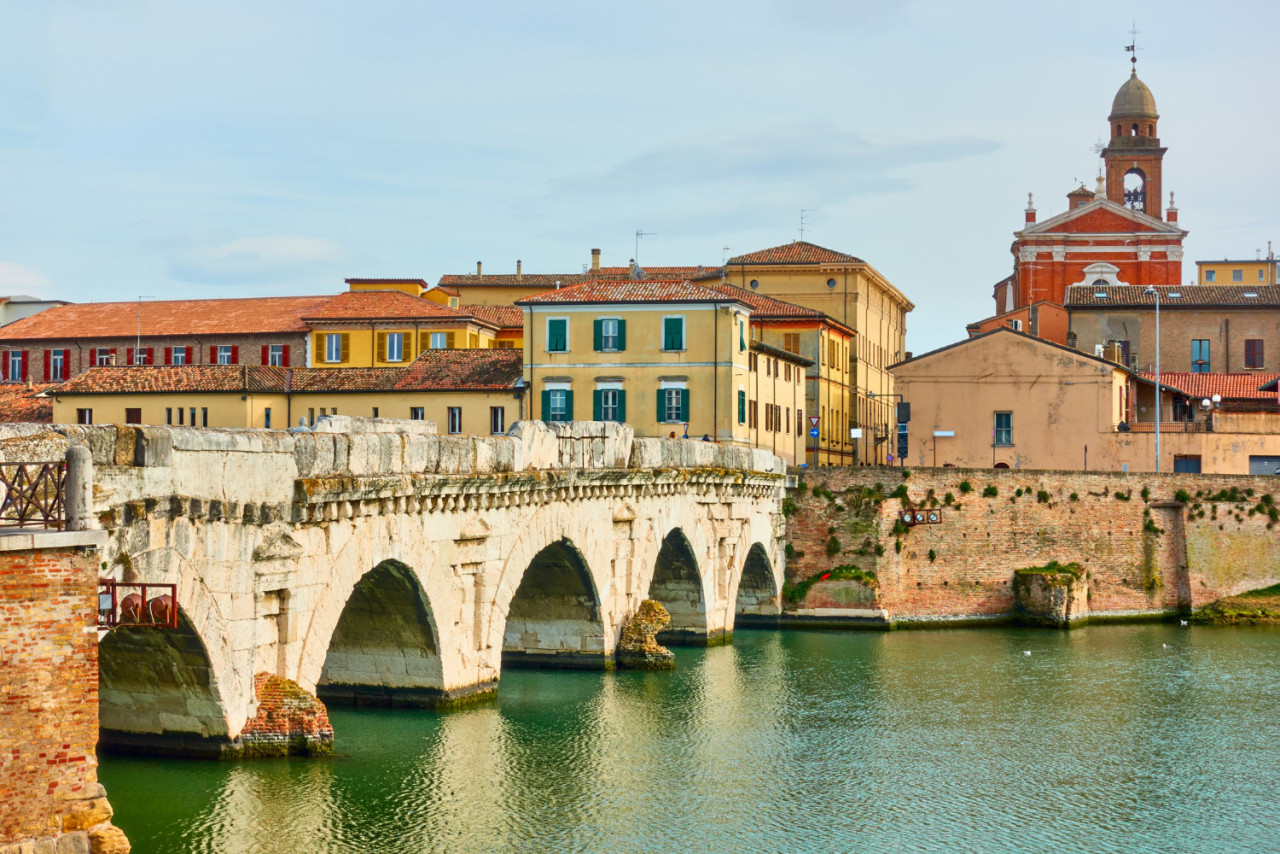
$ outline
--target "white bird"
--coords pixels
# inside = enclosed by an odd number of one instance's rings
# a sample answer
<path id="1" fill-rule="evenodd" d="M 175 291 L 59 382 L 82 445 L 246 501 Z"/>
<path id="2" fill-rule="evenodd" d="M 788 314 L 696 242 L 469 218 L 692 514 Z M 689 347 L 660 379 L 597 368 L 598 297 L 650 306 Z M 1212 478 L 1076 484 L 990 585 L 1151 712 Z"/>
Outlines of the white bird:
<path id="1" fill-rule="evenodd" d="M 1180 625 L 1184 627 L 1188 625 L 1188 621 L 1184 620 L 1180 620 Z"/>
<path id="2" fill-rule="evenodd" d="M 1164 649 L 1168 649 L 1169 647 L 1167 643 L 1163 643 L 1162 646 Z"/>
<path id="3" fill-rule="evenodd" d="M 1027 650 L 1028 651 L 1024 651 L 1024 655 L 1029 656 L 1032 654 L 1031 651 Z"/>

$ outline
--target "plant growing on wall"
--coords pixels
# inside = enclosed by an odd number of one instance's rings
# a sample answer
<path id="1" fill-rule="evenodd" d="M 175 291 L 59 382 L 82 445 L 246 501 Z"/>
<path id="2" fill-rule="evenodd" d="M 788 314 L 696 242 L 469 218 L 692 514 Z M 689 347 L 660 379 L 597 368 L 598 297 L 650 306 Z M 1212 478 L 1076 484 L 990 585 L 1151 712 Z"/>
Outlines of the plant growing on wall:
<path id="1" fill-rule="evenodd" d="M 991 484 L 985 485 L 982 495 L 986 498 L 993 498 L 999 495 L 997 487 Z"/>

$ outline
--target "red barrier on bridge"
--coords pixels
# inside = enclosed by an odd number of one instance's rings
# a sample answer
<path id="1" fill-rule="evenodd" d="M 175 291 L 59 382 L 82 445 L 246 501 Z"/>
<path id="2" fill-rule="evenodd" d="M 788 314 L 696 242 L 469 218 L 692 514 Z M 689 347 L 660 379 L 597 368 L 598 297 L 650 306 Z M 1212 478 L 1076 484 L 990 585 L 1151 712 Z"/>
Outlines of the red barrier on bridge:
<path id="1" fill-rule="evenodd" d="M 121 626 L 164 628 L 177 628 L 176 585 L 161 583 L 126 583 L 100 578 L 98 602 L 98 628 L 107 630 Z"/>

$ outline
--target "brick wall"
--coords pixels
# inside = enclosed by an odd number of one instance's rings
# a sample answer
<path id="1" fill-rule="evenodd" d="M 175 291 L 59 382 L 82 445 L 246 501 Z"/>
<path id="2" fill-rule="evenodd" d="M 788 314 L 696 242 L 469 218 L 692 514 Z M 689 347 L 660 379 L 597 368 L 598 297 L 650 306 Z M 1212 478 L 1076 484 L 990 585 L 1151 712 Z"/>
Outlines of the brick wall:
<path id="1" fill-rule="evenodd" d="M 1217 598 L 1280 582 L 1280 509 L 1280 478 L 941 469 L 915 469 L 905 481 L 900 469 L 825 469 L 805 474 L 806 492 L 792 491 L 787 535 L 793 552 L 786 571 L 791 584 L 847 565 L 876 572 L 876 581 L 855 604 L 848 590 L 851 582 L 818 582 L 791 608 L 874 607 L 886 609 L 893 620 L 1004 617 L 1014 611 L 1013 570 L 1051 562 L 1079 562 L 1087 571 L 1090 616 L 1157 614 L 1200 607 Z M 905 483 L 909 505 L 939 508 L 942 524 L 916 526 L 897 536 L 893 524 L 904 500 L 891 498 L 859 508 L 861 489 L 890 494 Z M 829 556 L 827 542 L 835 536 L 837 552 Z M 996 488 L 996 496 L 983 497 L 987 486 Z M 961 491 L 966 480 L 973 491 Z"/>
<path id="2" fill-rule="evenodd" d="M 122 834 L 110 824 L 111 809 L 96 775 L 98 665 L 95 604 L 98 550 L 63 546 L 51 548 L 0 549 L 0 663 L 0 781 L 0 852 L 32 850 L 19 846 L 33 841 L 58 839 L 56 851 L 127 851 Z M 6 547 L 19 538 L 31 542 L 31 534 L 4 537 Z M 43 537 L 75 538 L 70 534 L 34 535 L 37 542 Z"/>

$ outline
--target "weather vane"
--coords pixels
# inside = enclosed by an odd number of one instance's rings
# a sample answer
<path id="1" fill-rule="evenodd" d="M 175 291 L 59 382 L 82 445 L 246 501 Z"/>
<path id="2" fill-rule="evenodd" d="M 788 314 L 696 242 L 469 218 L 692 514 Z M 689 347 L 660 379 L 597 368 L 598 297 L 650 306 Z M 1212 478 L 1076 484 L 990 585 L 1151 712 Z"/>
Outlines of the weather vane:
<path id="1" fill-rule="evenodd" d="M 1125 46 L 1125 51 L 1131 53 L 1131 61 L 1135 75 L 1136 73 L 1136 64 L 1137 60 L 1136 55 L 1138 48 L 1136 44 L 1136 36 L 1141 32 L 1136 29 L 1136 19 L 1131 23 L 1131 29 L 1129 32 L 1131 39 L 1130 44 Z"/>

